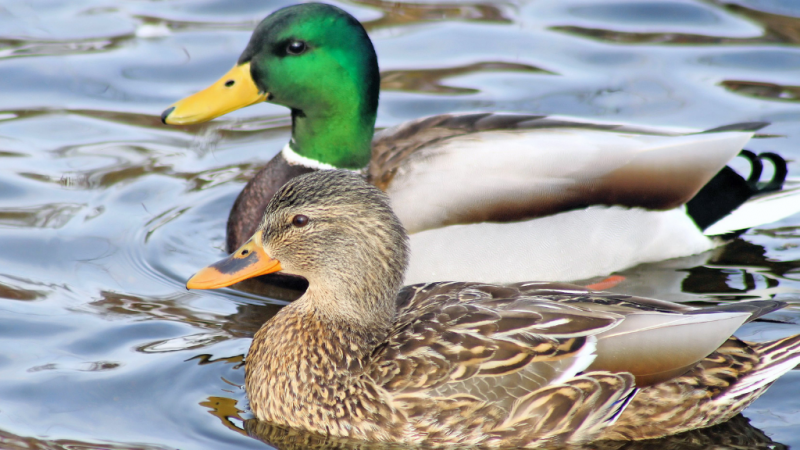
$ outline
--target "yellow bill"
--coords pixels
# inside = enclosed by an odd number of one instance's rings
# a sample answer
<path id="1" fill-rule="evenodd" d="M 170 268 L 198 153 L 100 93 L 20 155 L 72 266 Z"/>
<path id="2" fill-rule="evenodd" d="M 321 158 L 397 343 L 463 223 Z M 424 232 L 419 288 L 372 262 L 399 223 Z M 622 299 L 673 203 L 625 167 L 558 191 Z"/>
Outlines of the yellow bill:
<path id="1" fill-rule="evenodd" d="M 184 125 L 205 122 L 233 111 L 266 100 L 269 93 L 261 93 L 252 78 L 250 71 L 250 62 L 234 67 L 216 82 L 207 88 L 175 103 L 165 110 L 161 116 L 163 123 L 173 125 Z"/>
<path id="2" fill-rule="evenodd" d="M 280 262 L 272 258 L 262 249 L 260 232 L 258 233 L 228 257 L 202 269 L 189 279 L 186 285 L 188 289 L 212 289 L 229 286 L 246 279 L 282 270 Z"/>

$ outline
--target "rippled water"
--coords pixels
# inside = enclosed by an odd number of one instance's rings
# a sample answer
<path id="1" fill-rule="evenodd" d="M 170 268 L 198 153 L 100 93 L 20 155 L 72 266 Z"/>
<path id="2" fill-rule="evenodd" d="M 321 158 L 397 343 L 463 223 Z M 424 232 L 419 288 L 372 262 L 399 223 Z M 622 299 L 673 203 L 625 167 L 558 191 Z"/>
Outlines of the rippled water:
<path id="1" fill-rule="evenodd" d="M 212 82 L 234 63 L 258 20 L 288 2 L 239 0 L 111 1 L 0 0 L 0 448 L 266 448 L 241 430 L 247 417 L 241 362 L 254 330 L 284 302 L 239 291 L 187 292 L 182 284 L 197 268 L 223 256 L 226 213 L 244 182 L 288 140 L 288 111 L 273 105 L 251 107 L 209 124 L 178 128 L 162 126 L 158 115 L 168 104 Z M 800 2 L 793 0 L 607 0 L 406 3 L 366 0 L 336 3 L 364 21 L 376 45 L 384 77 L 378 124 L 384 127 L 424 115 L 454 111 L 497 110 L 563 114 L 617 121 L 709 128 L 733 122 L 771 121 L 749 148 L 800 158 Z M 800 216 L 749 232 L 718 252 L 630 270 L 619 290 L 676 300 L 714 302 L 775 295 L 790 300 L 800 294 Z M 800 371 L 791 371 L 744 413 L 751 423 L 781 444 L 800 446 Z M 780 322 L 750 324 L 741 334 L 746 338 L 765 339 L 800 332 L 800 308 L 793 307 L 771 316 Z M 790 175 L 800 176 L 800 161 L 790 165 Z"/>

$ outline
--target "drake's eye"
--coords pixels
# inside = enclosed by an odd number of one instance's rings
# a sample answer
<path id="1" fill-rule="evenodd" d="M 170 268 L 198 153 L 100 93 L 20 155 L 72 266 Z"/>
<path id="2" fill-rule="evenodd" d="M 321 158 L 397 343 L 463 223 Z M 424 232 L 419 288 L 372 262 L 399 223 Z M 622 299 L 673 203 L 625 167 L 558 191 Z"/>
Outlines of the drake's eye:
<path id="1" fill-rule="evenodd" d="M 303 227 L 308 224 L 309 220 L 308 216 L 302 215 L 295 215 L 292 220 L 292 225 L 299 228 L 299 227 Z"/>
<path id="2" fill-rule="evenodd" d="M 302 41 L 292 41 L 287 45 L 286 52 L 292 55 L 299 55 L 306 51 L 307 47 L 306 43 Z"/>

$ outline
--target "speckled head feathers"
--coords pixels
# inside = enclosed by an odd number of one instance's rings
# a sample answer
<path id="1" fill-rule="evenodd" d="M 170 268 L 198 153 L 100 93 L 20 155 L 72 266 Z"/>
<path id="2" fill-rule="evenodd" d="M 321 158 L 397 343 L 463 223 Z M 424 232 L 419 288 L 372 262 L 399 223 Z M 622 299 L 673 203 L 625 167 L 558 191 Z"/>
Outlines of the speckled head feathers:
<path id="1" fill-rule="evenodd" d="M 278 212 L 282 209 L 306 206 L 336 208 L 334 207 L 351 208 L 355 211 L 361 210 L 365 211 L 372 210 L 376 214 L 396 220 L 390 206 L 388 197 L 381 191 L 365 181 L 364 177 L 352 171 L 336 170 L 323 170 L 302 175 L 290 180 L 277 191 L 265 212 L 265 217 Z"/>
<path id="2" fill-rule="evenodd" d="M 307 277 L 310 284 L 309 290 L 336 291 L 354 299 L 381 304 L 380 309 L 393 309 L 393 297 L 401 286 L 408 259 L 408 236 L 390 207 L 388 197 L 357 174 L 349 171 L 323 170 L 296 177 L 279 189 L 267 207 L 260 228 L 265 251 L 280 261 L 285 272 Z"/>

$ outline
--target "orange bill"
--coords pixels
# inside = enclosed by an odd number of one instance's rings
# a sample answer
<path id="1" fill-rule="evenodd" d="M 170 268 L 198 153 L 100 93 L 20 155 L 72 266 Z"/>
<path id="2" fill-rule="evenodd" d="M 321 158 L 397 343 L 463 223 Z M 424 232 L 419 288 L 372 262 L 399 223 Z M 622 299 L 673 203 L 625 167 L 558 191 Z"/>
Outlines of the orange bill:
<path id="1" fill-rule="evenodd" d="M 260 234 L 257 234 L 236 251 L 226 258 L 202 269 L 189 279 L 186 285 L 188 289 L 212 289 L 229 286 L 249 278 L 282 270 L 281 266 L 279 261 L 270 257 L 262 248 Z"/>
<path id="2" fill-rule="evenodd" d="M 265 101 L 269 94 L 260 92 L 252 78 L 250 71 L 250 62 L 243 64 L 237 65 L 216 82 L 207 88 L 173 104 L 162 113 L 161 118 L 163 123 L 173 125 L 184 125 L 205 122 L 233 111 L 253 104 Z"/>

